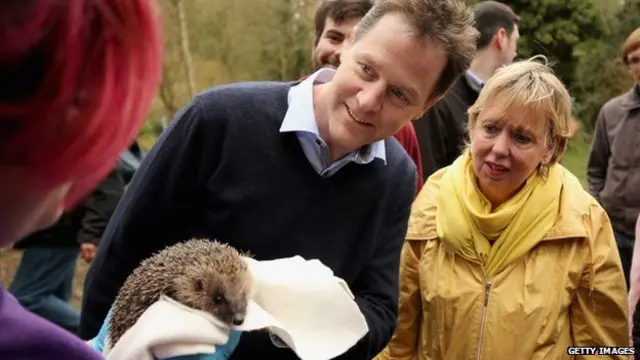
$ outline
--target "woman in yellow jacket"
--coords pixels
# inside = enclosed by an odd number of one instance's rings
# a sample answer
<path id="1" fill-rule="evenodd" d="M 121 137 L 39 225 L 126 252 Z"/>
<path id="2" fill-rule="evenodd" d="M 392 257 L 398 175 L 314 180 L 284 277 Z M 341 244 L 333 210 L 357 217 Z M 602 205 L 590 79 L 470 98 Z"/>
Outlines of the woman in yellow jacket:
<path id="1" fill-rule="evenodd" d="M 501 69 L 486 83 L 477 101 L 469 110 L 470 148 L 450 166 L 439 171 L 429 178 L 414 204 L 401 261 L 401 283 L 397 329 L 390 343 L 375 359 L 450 360 L 572 359 L 581 357 L 566 354 L 569 346 L 629 346 L 626 286 L 611 226 L 606 214 L 575 177 L 556 161 L 565 151 L 571 116 L 571 101 L 568 92 L 547 66 L 533 59 L 512 64 Z M 629 356 L 613 355 L 602 358 L 621 359 Z"/>

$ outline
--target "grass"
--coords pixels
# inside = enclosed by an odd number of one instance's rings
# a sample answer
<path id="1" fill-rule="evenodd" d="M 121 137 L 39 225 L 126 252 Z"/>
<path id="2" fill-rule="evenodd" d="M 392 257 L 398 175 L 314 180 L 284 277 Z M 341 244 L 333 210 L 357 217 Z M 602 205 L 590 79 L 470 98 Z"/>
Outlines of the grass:
<path id="1" fill-rule="evenodd" d="M 579 138 L 569 144 L 569 146 L 561 162 L 564 166 L 580 179 L 581 183 L 586 188 L 587 184 L 586 175 L 587 163 L 589 148 L 589 144 L 586 140 Z"/>
<path id="2" fill-rule="evenodd" d="M 584 187 L 586 187 L 586 167 L 589 145 L 586 140 L 579 139 L 572 142 L 561 163 L 566 167 L 580 179 Z M 0 250 L 0 282 L 5 288 L 9 287 L 19 264 L 22 252 L 14 250 Z M 71 305 L 79 310 L 81 302 L 84 280 L 88 266 L 83 260 L 79 258 L 76 264 L 76 270 L 74 280 L 74 293 L 71 301 Z"/>

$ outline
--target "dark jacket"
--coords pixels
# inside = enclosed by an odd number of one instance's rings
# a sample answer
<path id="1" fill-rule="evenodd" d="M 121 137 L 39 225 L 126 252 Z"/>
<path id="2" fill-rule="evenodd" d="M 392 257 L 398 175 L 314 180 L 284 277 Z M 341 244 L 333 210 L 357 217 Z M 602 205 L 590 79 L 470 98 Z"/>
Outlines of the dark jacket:
<path id="1" fill-rule="evenodd" d="M 470 79 L 462 75 L 447 92 L 444 97 L 425 113 L 421 118 L 414 122 L 414 125 L 421 151 L 423 175 L 425 182 L 431 174 L 439 169 L 449 165 L 460 155 L 464 146 L 467 134 L 466 128 L 467 124 L 467 110 L 477 99 L 479 92 L 470 85 Z"/>
<path id="2" fill-rule="evenodd" d="M 58 222 L 50 227 L 32 234 L 15 244 L 14 249 L 24 249 L 30 247 L 67 247 L 78 246 L 82 243 L 91 243 L 98 245 L 108 221 L 124 191 L 125 183 L 118 170 L 113 170 L 83 202 L 61 216 Z"/>
<path id="3" fill-rule="evenodd" d="M 145 155 L 139 146 L 137 142 L 135 142 L 124 151 L 120 155 L 117 165 L 118 170 L 127 185 L 130 182 L 135 172 L 139 167 Z"/>
<path id="4" fill-rule="evenodd" d="M 590 151 L 587 167 L 588 190 L 595 197 L 605 209 L 615 230 L 631 236 L 635 235 L 635 226 L 640 209 L 640 88 L 636 85 L 628 92 L 610 100 L 603 106 L 598 117 Z"/>

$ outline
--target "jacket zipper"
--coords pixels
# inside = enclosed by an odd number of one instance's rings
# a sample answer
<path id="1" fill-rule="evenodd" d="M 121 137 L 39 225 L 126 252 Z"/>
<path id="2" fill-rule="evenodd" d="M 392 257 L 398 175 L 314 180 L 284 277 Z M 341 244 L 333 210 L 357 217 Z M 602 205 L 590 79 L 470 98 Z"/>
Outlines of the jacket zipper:
<path id="1" fill-rule="evenodd" d="M 479 336 L 478 345 L 477 360 L 481 360 L 482 356 L 482 347 L 484 331 L 486 321 L 486 317 L 491 288 L 492 284 L 491 280 L 486 279 L 485 275 L 485 293 L 484 302 L 481 320 L 481 324 Z M 484 271 L 483 274 L 484 276 Z"/>

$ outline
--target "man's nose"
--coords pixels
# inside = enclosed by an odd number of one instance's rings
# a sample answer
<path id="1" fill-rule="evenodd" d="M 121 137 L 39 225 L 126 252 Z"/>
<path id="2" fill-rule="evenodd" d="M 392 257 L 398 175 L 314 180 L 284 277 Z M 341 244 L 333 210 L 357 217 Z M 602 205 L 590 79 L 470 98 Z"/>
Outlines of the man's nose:
<path id="1" fill-rule="evenodd" d="M 365 112 L 376 112 L 381 109 L 384 98 L 384 88 L 377 83 L 366 83 L 360 91 L 357 96 L 358 101 L 358 105 L 361 110 Z"/>

